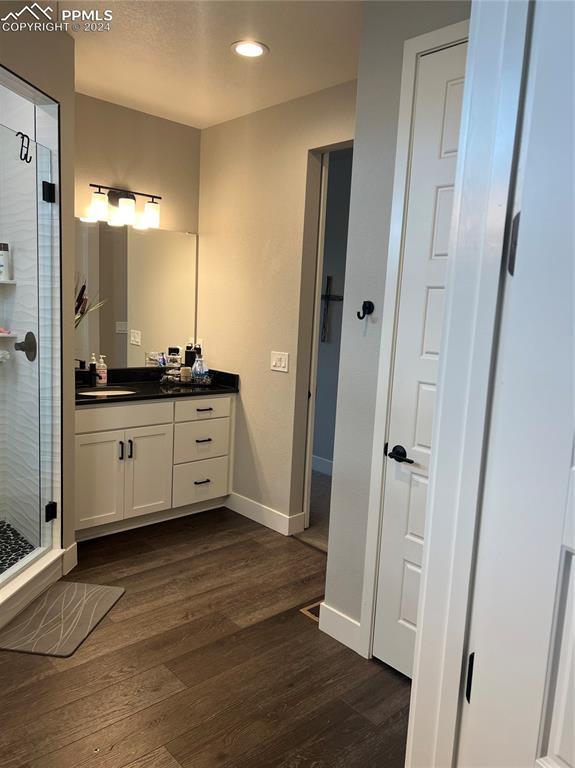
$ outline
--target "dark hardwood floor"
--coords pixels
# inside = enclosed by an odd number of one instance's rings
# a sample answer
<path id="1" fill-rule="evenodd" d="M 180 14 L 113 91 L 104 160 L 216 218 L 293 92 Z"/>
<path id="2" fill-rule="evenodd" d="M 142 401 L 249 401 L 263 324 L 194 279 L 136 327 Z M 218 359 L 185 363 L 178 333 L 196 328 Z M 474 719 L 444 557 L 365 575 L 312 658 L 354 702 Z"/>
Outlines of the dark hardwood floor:
<path id="1" fill-rule="evenodd" d="M 67 579 L 125 586 L 125 595 L 73 656 L 66 660 L 0 651 L 0 768 L 331 768 L 399 768 L 403 766 L 409 701 L 409 681 L 377 661 L 367 661 L 319 631 L 317 624 L 297 610 L 323 595 L 326 555 L 292 538 L 284 537 L 223 509 L 86 542 L 79 547 L 80 564 Z"/>

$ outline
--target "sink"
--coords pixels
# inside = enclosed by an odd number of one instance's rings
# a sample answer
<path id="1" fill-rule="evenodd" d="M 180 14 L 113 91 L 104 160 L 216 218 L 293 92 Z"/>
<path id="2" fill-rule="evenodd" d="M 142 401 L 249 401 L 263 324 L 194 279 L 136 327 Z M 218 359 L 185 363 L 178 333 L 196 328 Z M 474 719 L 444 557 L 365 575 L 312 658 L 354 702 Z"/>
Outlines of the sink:
<path id="1" fill-rule="evenodd" d="M 135 394 L 135 390 L 101 387 L 93 389 L 80 391 L 76 393 L 80 396 L 95 397 L 104 397 L 123 396 Z"/>

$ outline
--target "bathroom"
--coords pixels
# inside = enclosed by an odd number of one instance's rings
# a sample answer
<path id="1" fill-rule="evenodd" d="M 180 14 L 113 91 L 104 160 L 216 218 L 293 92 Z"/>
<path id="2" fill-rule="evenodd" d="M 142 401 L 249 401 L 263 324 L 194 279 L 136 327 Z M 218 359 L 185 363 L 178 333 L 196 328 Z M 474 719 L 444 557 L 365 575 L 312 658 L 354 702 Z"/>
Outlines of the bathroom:
<path id="1" fill-rule="evenodd" d="M 564 523 L 573 503 L 572 380 L 572 295 L 569 163 L 541 162 L 552 151 L 572 152 L 571 89 L 550 86 L 572 75 L 573 3 L 447 0 L 308 1 L 134 0 L 3 1 L 0 13 L 0 681 L 0 768 L 272 768 L 322 763 L 328 768 L 370 768 L 452 764 L 459 748 L 471 756 L 465 765 L 491 765 L 484 746 L 498 738 L 500 764 L 548 764 L 567 695 L 561 671 L 571 662 L 572 529 Z M 517 733 L 543 733 L 539 745 L 507 740 L 506 721 L 493 718 L 501 700 L 516 717 Z M 554 452 L 533 452 L 541 424 Z M 528 624 L 527 594 L 539 619 Z M 522 370 L 515 396 L 505 386 Z M 548 251 L 551 270 L 537 256 Z"/>

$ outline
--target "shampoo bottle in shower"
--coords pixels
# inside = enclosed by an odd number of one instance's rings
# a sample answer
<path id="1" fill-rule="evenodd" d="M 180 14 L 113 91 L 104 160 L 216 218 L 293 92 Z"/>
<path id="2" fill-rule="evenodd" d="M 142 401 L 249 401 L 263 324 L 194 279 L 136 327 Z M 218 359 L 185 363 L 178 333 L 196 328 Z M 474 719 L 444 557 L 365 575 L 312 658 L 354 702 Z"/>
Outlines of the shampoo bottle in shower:
<path id="1" fill-rule="evenodd" d="M 11 280 L 11 261 L 9 245 L 6 243 L 0 243 L 0 282 L 5 282 Z"/>

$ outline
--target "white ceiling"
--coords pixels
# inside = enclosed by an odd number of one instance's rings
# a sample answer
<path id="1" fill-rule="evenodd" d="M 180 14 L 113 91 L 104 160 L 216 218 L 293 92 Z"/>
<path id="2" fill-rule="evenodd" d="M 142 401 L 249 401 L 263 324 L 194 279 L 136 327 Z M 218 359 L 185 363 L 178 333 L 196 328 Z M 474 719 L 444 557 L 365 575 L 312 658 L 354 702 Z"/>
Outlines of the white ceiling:
<path id="1" fill-rule="evenodd" d="M 241 0 L 178 0 L 111 0 L 89 4 L 91 8 L 110 8 L 114 14 L 110 32 L 76 32 L 76 90 L 82 93 L 196 127 L 203 128 L 356 78 L 361 20 L 361 3 L 325 0 L 319 2 L 271 0 L 248 2 Z M 230 51 L 230 44 L 242 38 L 254 38 L 268 44 L 272 53 L 257 60 L 242 59 Z M 60 7 L 82 7 L 76 2 L 61 2 Z"/>

